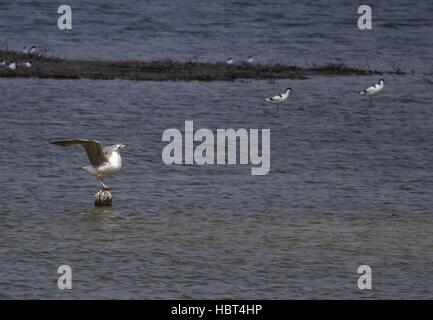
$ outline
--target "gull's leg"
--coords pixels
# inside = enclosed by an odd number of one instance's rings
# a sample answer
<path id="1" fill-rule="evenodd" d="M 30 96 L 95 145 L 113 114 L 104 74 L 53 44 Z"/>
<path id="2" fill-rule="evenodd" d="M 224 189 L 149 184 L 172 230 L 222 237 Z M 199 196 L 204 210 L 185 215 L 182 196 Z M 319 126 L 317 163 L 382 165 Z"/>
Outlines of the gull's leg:
<path id="1" fill-rule="evenodd" d="M 103 182 L 101 178 L 97 176 L 96 178 L 100 184 L 103 190 L 110 190 L 112 189 L 105 184 Z"/>

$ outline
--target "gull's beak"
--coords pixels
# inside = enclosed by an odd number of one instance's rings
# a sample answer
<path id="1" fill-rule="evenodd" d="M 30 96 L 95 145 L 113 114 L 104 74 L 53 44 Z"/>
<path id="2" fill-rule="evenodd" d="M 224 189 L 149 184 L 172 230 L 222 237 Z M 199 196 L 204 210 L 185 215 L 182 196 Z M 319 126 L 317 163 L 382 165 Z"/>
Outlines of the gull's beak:
<path id="1" fill-rule="evenodd" d="M 120 147 L 119 145 L 120 149 L 122 149 L 127 145 L 121 144 L 120 143 Z"/>

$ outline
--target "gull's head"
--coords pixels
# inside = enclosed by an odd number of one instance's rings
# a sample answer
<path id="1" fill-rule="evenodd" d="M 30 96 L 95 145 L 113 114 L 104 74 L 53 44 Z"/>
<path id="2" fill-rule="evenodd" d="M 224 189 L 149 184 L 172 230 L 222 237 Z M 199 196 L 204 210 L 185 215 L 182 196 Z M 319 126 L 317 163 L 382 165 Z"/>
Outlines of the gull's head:
<path id="1" fill-rule="evenodd" d="M 379 82 L 380 85 L 382 85 L 386 82 L 382 79 L 380 79 Z"/>
<path id="2" fill-rule="evenodd" d="M 114 149 L 116 150 L 116 151 L 124 148 L 126 146 L 123 144 L 116 144 Z"/>
<path id="3" fill-rule="evenodd" d="M 292 92 L 293 91 L 290 87 L 286 89 L 286 92 Z"/>

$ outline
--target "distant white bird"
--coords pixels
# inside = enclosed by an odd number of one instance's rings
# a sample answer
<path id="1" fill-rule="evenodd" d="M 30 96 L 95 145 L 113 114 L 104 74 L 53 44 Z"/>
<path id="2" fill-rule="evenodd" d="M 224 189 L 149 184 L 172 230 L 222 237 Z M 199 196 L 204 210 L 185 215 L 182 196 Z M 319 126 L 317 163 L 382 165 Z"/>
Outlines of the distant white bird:
<path id="1" fill-rule="evenodd" d="M 0 64 L 2 66 L 6 66 L 6 61 L 2 61 Z"/>
<path id="2" fill-rule="evenodd" d="M 32 63 L 27 61 L 27 62 L 22 63 L 21 65 L 25 67 L 30 68 L 32 67 Z"/>
<path id="3" fill-rule="evenodd" d="M 30 54 L 35 54 L 37 52 L 37 48 L 34 46 L 32 46 L 29 51 Z"/>
<path id="4" fill-rule="evenodd" d="M 28 54 L 29 53 L 29 49 L 26 47 L 24 47 L 22 51 L 23 54 Z"/>
<path id="5" fill-rule="evenodd" d="M 16 69 L 16 65 L 15 61 L 12 61 L 7 67 L 11 70 L 15 70 Z"/>
<path id="6" fill-rule="evenodd" d="M 118 144 L 103 148 L 101 142 L 93 140 L 65 140 L 61 141 L 54 141 L 50 144 L 59 145 L 65 147 L 75 145 L 79 145 L 85 149 L 90 162 L 91 166 L 80 167 L 90 174 L 96 177 L 103 190 L 110 190 L 112 189 L 103 183 L 102 178 L 110 176 L 117 172 L 121 169 L 122 165 L 120 150 L 126 146 L 122 144 Z"/>
<path id="7" fill-rule="evenodd" d="M 268 98 L 265 99 L 265 101 L 270 102 L 276 103 L 280 103 L 286 100 L 288 100 L 287 99 L 292 91 L 294 91 L 290 88 L 287 88 L 283 94 L 281 94 Z"/>
<path id="8" fill-rule="evenodd" d="M 247 63 L 250 64 L 254 63 L 254 58 L 251 56 L 249 56 L 246 60 Z"/>
<path id="9" fill-rule="evenodd" d="M 234 64 L 234 59 L 230 58 L 228 59 L 227 59 L 226 63 L 230 65 Z"/>
<path id="10" fill-rule="evenodd" d="M 381 92 L 384 88 L 384 83 L 386 82 L 382 79 L 380 79 L 378 83 L 371 86 L 364 90 L 359 93 L 361 95 L 370 96 L 370 107 L 372 104 L 372 96 L 376 95 Z"/>

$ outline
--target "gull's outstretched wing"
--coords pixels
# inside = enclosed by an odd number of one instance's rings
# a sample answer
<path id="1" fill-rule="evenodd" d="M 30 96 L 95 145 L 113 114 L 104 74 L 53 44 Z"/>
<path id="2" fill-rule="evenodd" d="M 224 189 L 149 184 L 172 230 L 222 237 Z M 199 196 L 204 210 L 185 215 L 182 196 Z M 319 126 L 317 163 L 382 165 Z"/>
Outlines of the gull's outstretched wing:
<path id="1" fill-rule="evenodd" d="M 109 160 L 103 150 L 101 142 L 93 140 L 78 139 L 80 140 L 68 140 L 54 141 L 50 144 L 59 145 L 65 147 L 75 145 L 79 145 L 83 147 L 86 151 L 88 157 L 92 165 L 97 166 Z"/>

